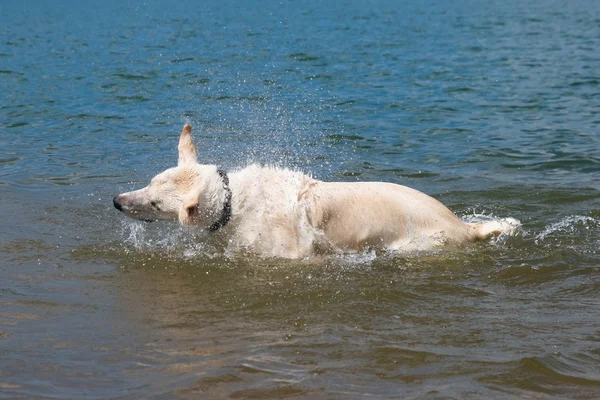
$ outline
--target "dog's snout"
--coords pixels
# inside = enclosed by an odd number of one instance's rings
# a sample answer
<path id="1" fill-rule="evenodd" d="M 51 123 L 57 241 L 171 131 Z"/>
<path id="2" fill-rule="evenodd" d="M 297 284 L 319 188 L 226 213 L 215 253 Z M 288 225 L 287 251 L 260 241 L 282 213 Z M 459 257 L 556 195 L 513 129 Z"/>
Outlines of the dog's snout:
<path id="1" fill-rule="evenodd" d="M 120 196 L 115 196 L 113 199 L 113 203 L 114 207 L 121 211 L 123 210 L 123 208 L 121 204 L 118 200 L 118 197 Z"/>

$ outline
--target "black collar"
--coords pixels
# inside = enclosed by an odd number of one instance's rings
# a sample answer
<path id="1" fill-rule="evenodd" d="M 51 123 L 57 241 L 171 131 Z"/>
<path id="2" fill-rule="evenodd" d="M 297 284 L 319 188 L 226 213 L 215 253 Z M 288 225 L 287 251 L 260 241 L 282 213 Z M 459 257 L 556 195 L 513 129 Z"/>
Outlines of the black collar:
<path id="1" fill-rule="evenodd" d="M 225 226 L 229 221 L 231 217 L 231 204 L 232 194 L 231 190 L 229 186 L 229 179 L 227 173 L 223 170 L 219 168 L 217 171 L 221 178 L 223 183 L 223 187 L 226 192 L 225 201 L 221 214 L 220 218 L 218 220 L 208 227 L 209 232 L 214 232 Z"/>

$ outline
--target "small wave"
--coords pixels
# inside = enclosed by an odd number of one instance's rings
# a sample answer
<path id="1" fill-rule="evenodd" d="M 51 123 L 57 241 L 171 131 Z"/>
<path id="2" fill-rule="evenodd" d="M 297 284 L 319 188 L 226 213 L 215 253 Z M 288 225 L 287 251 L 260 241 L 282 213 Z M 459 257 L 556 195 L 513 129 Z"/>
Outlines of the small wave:
<path id="1" fill-rule="evenodd" d="M 14 71 L 10 70 L 0 70 L 0 74 L 12 74 L 22 76 L 24 76 L 24 73 Z"/>
<path id="2" fill-rule="evenodd" d="M 573 399 L 573 389 L 582 398 L 597 398 L 597 388 L 600 382 L 600 377 L 597 365 L 597 357 L 586 354 L 563 355 L 559 353 L 552 353 L 539 356 L 526 356 L 505 364 L 511 368 L 505 372 L 479 378 L 480 381 L 489 384 L 513 387 L 531 393 L 531 391 L 557 395 L 561 394 Z"/>
<path id="3" fill-rule="evenodd" d="M 195 58 L 193 57 L 187 57 L 185 58 L 180 58 L 172 59 L 170 62 L 174 64 L 176 63 L 180 63 L 192 61 L 195 61 Z"/>
<path id="4" fill-rule="evenodd" d="M 145 80 L 150 79 L 149 77 L 144 75 L 134 74 L 116 73 L 118 74 L 113 74 L 112 77 L 127 80 Z"/>
<path id="5" fill-rule="evenodd" d="M 526 357 L 520 360 L 519 367 L 523 372 L 540 375 L 555 381 L 562 381 L 582 385 L 597 385 L 600 381 L 600 376 L 593 366 L 586 361 L 584 362 L 583 357 L 567 357 L 558 353 L 554 353 L 540 357 Z"/>
<path id="6" fill-rule="evenodd" d="M 300 52 L 302 53 L 293 53 L 288 55 L 288 58 L 296 61 L 303 62 L 308 62 L 320 60 L 321 58 L 320 56 L 312 55 L 305 53 Z"/>
<path id="7" fill-rule="evenodd" d="M 431 364 L 439 361 L 445 359 L 448 355 L 426 350 L 414 349 L 398 346 L 389 345 L 387 346 L 377 347 L 374 352 L 376 359 L 376 363 L 381 366 L 386 364 L 393 365 L 400 364 L 407 367 L 421 367 L 424 365 Z"/>
<path id="8" fill-rule="evenodd" d="M 22 121 L 18 122 L 17 122 L 9 124 L 5 127 L 10 128 L 19 128 L 25 126 L 26 126 L 30 123 L 27 122 Z"/>
<path id="9" fill-rule="evenodd" d="M 23 160 L 23 158 L 21 157 L 9 157 L 7 158 L 0 158 L 0 165 L 8 165 L 12 164 L 17 163 Z"/>
<path id="10" fill-rule="evenodd" d="M 557 222 L 549 225 L 541 232 L 535 236 L 536 244 L 547 239 L 548 237 L 556 235 L 564 236 L 566 234 L 578 234 L 583 230 L 589 230 L 594 228 L 598 228 L 600 222 L 596 219 L 591 217 L 575 215 L 573 216 L 568 216 Z"/>
<path id="11" fill-rule="evenodd" d="M 138 95 L 134 95 L 132 96 L 116 96 L 116 99 L 122 102 L 145 102 L 150 100 L 150 99 L 144 96 Z"/>

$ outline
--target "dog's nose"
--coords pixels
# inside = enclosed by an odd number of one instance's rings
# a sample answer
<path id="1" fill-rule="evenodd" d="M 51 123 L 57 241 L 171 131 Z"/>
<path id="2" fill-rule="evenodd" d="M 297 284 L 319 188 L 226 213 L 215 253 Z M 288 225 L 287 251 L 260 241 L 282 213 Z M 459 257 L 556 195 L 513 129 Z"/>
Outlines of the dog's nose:
<path id="1" fill-rule="evenodd" d="M 120 211 L 122 211 L 122 206 L 118 201 L 118 196 L 115 196 L 113 199 L 113 203 L 114 207 L 118 209 Z"/>

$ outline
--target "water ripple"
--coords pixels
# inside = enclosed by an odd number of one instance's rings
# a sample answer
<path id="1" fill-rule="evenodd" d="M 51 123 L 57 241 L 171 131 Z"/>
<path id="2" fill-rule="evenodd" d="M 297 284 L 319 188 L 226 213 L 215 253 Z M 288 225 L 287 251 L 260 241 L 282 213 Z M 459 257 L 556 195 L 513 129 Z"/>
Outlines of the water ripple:
<path id="1" fill-rule="evenodd" d="M 329 9 L 314 2 L 239 2 L 233 7 L 223 2 L 157 1 L 143 3 L 105 2 L 94 8 L 87 2 L 3 2 L 2 7 L 0 138 L 0 239 L 1 325 L 0 390 L 6 398 L 173 397 L 423 398 L 599 398 L 598 266 L 600 262 L 599 86 L 599 2 L 588 1 L 489 2 L 475 7 L 469 2 L 364 2 L 350 0 Z M 436 197 L 467 221 L 512 216 L 524 222 L 517 236 L 445 251 L 397 255 L 372 251 L 289 262 L 231 255 L 205 234 L 165 223 L 146 225 L 123 219 L 112 206 L 113 195 L 140 187 L 156 173 L 177 163 L 177 136 L 185 122 L 192 122 L 201 160 L 230 169 L 257 162 L 298 168 L 320 179 L 389 181 L 414 187 Z"/>

